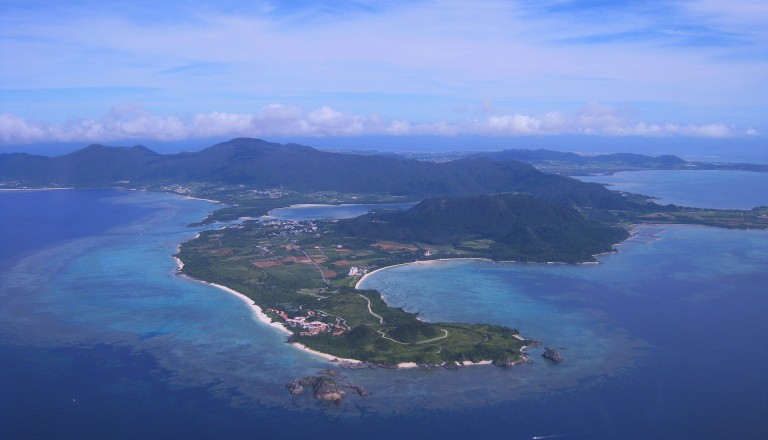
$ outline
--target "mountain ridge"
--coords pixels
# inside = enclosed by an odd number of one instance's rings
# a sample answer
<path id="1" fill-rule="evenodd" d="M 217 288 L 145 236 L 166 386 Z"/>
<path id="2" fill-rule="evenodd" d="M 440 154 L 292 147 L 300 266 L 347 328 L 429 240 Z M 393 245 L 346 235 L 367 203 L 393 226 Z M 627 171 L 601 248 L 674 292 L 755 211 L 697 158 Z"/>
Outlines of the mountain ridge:
<path id="1" fill-rule="evenodd" d="M 267 188 L 283 187 L 295 191 L 334 191 L 348 193 L 374 193 L 421 197 L 444 195 L 473 195 L 502 192 L 521 192 L 533 194 L 551 201 L 576 206 L 591 206 L 609 209 L 624 209 L 628 203 L 627 199 L 599 184 L 582 182 L 568 177 L 544 173 L 527 164 L 516 161 L 499 161 L 486 158 L 469 158 L 440 163 L 389 157 L 325 152 L 300 144 L 280 144 L 252 138 L 236 138 L 193 153 L 159 154 L 143 146 L 127 147 L 108 147 L 97 144 L 60 156 L 53 157 L 5 154 L 0 155 L 0 181 L 23 181 L 32 185 L 111 186 L 126 182 L 135 187 L 143 184 L 209 182 Z"/>

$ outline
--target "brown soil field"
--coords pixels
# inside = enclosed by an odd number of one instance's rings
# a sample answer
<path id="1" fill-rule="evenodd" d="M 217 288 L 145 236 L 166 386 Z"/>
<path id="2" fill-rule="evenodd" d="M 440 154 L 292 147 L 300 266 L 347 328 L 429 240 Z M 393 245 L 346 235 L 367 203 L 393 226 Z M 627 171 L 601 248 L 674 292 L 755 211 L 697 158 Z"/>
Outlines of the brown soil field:
<path id="1" fill-rule="evenodd" d="M 418 248 L 410 245 L 406 245 L 395 243 L 389 243 L 379 242 L 381 243 L 376 243 L 372 246 L 380 247 L 382 249 L 386 250 L 403 249 L 411 251 L 418 251 Z"/>

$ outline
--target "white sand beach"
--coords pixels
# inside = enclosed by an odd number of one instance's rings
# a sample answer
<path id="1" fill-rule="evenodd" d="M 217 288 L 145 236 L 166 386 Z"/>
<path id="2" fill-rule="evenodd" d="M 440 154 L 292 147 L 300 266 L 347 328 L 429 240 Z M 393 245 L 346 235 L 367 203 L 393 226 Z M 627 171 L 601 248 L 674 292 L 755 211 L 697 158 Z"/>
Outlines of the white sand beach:
<path id="1" fill-rule="evenodd" d="M 367 277 L 376 273 L 382 271 L 390 269 L 401 266 L 412 265 L 427 265 L 436 264 L 440 262 L 460 260 L 465 260 L 494 261 L 489 259 L 483 258 L 443 258 L 445 259 L 421 260 L 407 263 L 403 263 L 384 267 L 367 273 L 361 277 L 355 285 L 355 289 L 360 289 L 360 285 Z"/>
<path id="2" fill-rule="evenodd" d="M 222 204 L 222 202 L 216 200 L 190 196 L 185 196 L 184 195 L 185 199 L 194 200 L 204 201 L 217 204 Z"/>
<path id="3" fill-rule="evenodd" d="M 295 341 L 292 345 L 301 350 L 314 355 L 320 357 L 329 361 L 338 362 L 343 362 L 358 363 L 362 361 L 346 358 L 342 358 L 310 349 L 302 344 Z"/>
<path id="4" fill-rule="evenodd" d="M 257 318 L 262 322 L 268 325 L 276 328 L 288 334 L 292 334 L 293 333 L 279 323 L 273 321 L 263 312 L 261 308 L 245 295 L 239 292 L 225 286 L 214 283 L 204 282 L 204 283 L 218 288 L 237 297 L 250 306 Z"/>

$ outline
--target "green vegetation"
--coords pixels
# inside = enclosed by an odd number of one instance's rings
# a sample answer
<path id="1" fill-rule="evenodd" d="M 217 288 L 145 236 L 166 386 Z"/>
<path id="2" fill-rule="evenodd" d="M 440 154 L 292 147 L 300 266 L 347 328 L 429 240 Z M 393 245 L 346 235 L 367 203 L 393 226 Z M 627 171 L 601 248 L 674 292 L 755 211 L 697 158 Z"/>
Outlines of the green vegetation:
<path id="1" fill-rule="evenodd" d="M 473 197 L 427 199 L 408 211 L 400 212 L 373 213 L 353 219 L 338 222 L 336 228 L 339 234 L 345 236 L 365 237 L 370 240 L 391 240 L 429 245 L 447 245 L 472 256 L 489 258 L 494 260 L 580 262 L 593 260 L 593 255 L 611 251 L 613 245 L 628 237 L 626 229 L 609 226 L 586 219 L 575 209 L 551 203 L 533 196 L 517 194 L 498 194 Z"/>
<path id="2" fill-rule="evenodd" d="M 179 256 L 185 264 L 182 272 L 192 277 L 228 286 L 249 296 L 274 320 L 285 323 L 293 332 L 291 340 L 335 356 L 387 364 L 406 362 L 437 362 L 494 360 L 510 362 L 520 360 L 520 349 L 526 342 L 517 337 L 517 331 L 498 326 L 445 323 L 428 323 L 418 320 L 417 314 L 388 306 L 377 291 L 353 289 L 360 275 L 348 276 L 351 267 L 356 267 L 361 272 L 394 264 L 413 261 L 423 257 L 426 249 L 417 244 L 390 244 L 337 234 L 336 227 L 343 222 L 325 221 L 292 222 L 275 220 L 268 222 L 250 222 L 221 230 L 204 232 L 196 239 L 183 244 Z M 309 328 L 291 327 L 288 323 L 296 319 L 325 324 L 323 330 L 311 335 Z M 469 254 L 456 250 L 451 252 L 432 249 L 439 256 L 464 256 Z"/>

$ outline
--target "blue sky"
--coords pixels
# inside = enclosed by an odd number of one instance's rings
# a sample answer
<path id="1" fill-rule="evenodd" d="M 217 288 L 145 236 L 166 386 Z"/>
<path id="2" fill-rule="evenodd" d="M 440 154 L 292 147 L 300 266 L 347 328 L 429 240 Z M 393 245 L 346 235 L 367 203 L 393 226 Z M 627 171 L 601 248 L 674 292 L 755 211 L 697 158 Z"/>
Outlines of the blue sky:
<path id="1" fill-rule="evenodd" d="M 594 1 L 282 1 L 168 1 L 0 1 L 0 149 L 47 143 L 85 143 L 176 142 L 244 136 L 287 139 L 391 137 L 393 143 L 405 138 L 508 137 L 646 137 L 651 143 L 666 138 L 768 139 L 768 3 L 751 0 Z"/>

